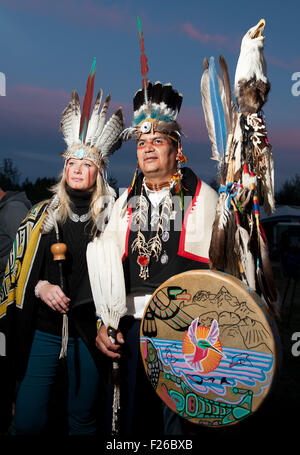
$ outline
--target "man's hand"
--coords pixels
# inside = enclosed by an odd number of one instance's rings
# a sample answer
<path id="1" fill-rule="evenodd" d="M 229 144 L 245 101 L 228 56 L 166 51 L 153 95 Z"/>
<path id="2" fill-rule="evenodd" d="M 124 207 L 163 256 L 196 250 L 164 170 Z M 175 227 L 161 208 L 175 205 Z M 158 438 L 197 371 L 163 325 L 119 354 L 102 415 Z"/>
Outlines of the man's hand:
<path id="1" fill-rule="evenodd" d="M 116 344 L 113 344 L 110 339 L 107 333 L 107 329 L 105 325 L 103 324 L 100 328 L 97 335 L 96 340 L 96 345 L 99 350 L 106 355 L 111 358 L 114 359 L 120 358 L 121 355 L 120 352 L 121 345 L 124 344 L 124 341 L 122 333 L 118 330 Z"/>

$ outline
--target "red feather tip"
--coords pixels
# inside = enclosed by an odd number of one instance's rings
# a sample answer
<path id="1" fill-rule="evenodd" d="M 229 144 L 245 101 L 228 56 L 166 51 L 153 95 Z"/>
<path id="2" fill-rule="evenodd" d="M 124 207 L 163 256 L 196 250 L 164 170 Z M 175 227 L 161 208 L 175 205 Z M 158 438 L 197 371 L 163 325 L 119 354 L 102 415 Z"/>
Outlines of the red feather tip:
<path id="1" fill-rule="evenodd" d="M 91 106 L 93 96 L 96 65 L 96 58 L 94 58 L 86 86 L 86 91 L 84 99 L 81 117 L 80 126 L 79 137 L 82 142 L 84 142 L 85 141 L 88 125 Z"/>
<path id="2" fill-rule="evenodd" d="M 141 59 L 140 57 L 141 65 L 141 73 L 143 77 L 143 87 L 145 99 L 145 103 L 148 103 L 147 94 L 148 80 L 146 76 L 147 76 L 149 70 L 148 65 L 148 60 L 145 54 L 145 52 L 143 34 L 139 17 L 137 17 L 137 21 L 139 33 L 141 52 Z"/>

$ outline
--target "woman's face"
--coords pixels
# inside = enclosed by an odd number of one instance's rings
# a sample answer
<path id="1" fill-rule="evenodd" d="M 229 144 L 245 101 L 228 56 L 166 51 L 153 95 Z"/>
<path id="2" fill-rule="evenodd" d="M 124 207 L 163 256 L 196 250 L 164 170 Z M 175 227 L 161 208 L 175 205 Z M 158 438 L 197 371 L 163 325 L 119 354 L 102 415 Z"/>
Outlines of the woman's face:
<path id="1" fill-rule="evenodd" d="M 68 185 L 73 189 L 84 191 L 89 189 L 95 184 L 98 172 L 98 168 L 92 161 L 85 159 L 76 159 L 70 158 L 66 165 L 66 180 Z"/>

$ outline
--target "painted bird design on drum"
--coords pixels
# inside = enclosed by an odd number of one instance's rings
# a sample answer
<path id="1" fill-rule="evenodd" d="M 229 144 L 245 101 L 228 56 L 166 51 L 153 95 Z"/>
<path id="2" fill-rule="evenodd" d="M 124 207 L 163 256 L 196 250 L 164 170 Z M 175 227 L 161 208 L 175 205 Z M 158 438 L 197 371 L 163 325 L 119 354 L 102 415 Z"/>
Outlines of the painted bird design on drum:
<path id="1" fill-rule="evenodd" d="M 181 331 L 186 330 L 193 320 L 180 306 L 180 302 L 189 302 L 192 297 L 187 291 L 177 286 L 171 286 L 169 287 L 158 290 L 152 299 L 145 313 L 143 321 L 143 335 L 149 337 L 156 337 L 157 333 L 156 319 L 159 319 L 175 330 Z"/>
<path id="2" fill-rule="evenodd" d="M 161 361 L 158 356 L 157 351 L 157 350 L 151 340 L 146 340 L 144 346 L 143 354 L 147 367 L 147 374 L 151 383 L 155 390 L 156 390 L 159 379 L 159 375 L 162 370 L 163 372 L 163 369 Z"/>
<path id="3" fill-rule="evenodd" d="M 219 331 L 218 322 L 214 319 L 212 323 L 206 338 L 197 338 L 197 330 L 199 322 L 199 318 L 196 318 L 189 327 L 188 332 L 188 336 L 191 342 L 194 346 L 194 352 L 191 354 L 185 354 L 184 356 L 187 363 L 195 370 L 205 371 L 202 365 L 203 360 L 208 356 L 209 350 L 212 350 L 223 356 L 222 352 L 214 346 L 218 339 L 219 335 Z"/>

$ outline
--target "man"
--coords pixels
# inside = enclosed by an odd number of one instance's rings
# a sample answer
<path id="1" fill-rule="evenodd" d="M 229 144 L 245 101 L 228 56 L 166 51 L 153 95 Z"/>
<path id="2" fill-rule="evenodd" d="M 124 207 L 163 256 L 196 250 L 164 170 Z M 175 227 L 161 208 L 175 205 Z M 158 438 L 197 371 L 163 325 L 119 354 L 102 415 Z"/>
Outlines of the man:
<path id="1" fill-rule="evenodd" d="M 9 253 L 18 228 L 21 222 L 25 217 L 28 211 L 31 207 L 31 203 L 27 198 L 25 192 L 9 191 L 6 192 L 0 187 L 0 286 L 2 282 Z"/>
<path id="2" fill-rule="evenodd" d="M 181 418 L 174 414 L 164 405 L 161 413 L 161 403 L 156 403 L 157 397 L 145 377 L 139 352 L 139 333 L 141 319 L 150 296 L 167 279 L 181 272 L 208 267 L 208 252 L 217 199 L 217 194 L 207 185 L 199 180 L 192 170 L 180 166 L 186 159 L 182 152 L 181 137 L 181 128 L 176 119 L 182 103 L 182 96 L 169 84 L 163 85 L 159 82 L 153 85 L 149 84 L 146 91 L 139 89 L 134 98 L 134 113 L 133 126 L 124 131 L 124 138 L 135 138 L 137 142 L 137 160 L 141 172 L 137 175 L 137 170 L 130 188 L 115 203 L 110 221 L 101 239 L 90 244 L 88 252 L 89 267 L 95 269 L 95 265 L 90 258 L 102 241 L 103 246 L 113 239 L 123 262 L 124 275 L 126 287 L 126 308 L 119 311 L 121 317 L 115 345 L 107 333 L 107 319 L 103 305 L 99 304 L 97 312 L 104 322 L 99 329 L 96 344 L 101 351 L 113 360 L 120 359 L 120 369 L 122 378 L 121 395 L 121 430 L 126 434 L 146 430 L 145 416 L 151 424 L 148 428 L 151 435 L 156 430 L 162 430 L 160 425 L 163 419 L 164 432 L 170 434 L 179 434 L 183 432 Z M 94 295 L 96 284 L 93 279 L 91 283 Z M 144 429 L 139 426 L 139 422 L 144 422 Z"/>

